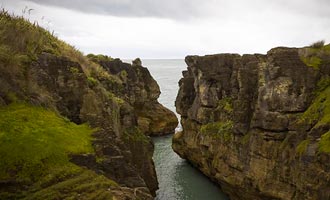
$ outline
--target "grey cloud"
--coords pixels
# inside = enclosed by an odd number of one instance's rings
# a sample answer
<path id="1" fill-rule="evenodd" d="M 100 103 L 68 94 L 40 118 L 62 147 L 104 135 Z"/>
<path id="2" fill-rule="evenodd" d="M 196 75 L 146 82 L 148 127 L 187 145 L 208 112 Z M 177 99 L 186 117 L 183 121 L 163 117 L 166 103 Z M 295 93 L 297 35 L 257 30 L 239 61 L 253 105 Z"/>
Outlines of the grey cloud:
<path id="1" fill-rule="evenodd" d="M 83 12 L 90 13 L 106 15 L 130 17 L 149 17 L 172 18 L 189 18 L 199 16 L 203 13 L 201 5 L 203 2 L 203 0 L 92 0 L 49 0 L 27 0 L 29 1 L 44 5 L 55 6 Z"/>
<path id="2" fill-rule="evenodd" d="M 149 17 L 183 19 L 187 19 L 203 17 L 211 15 L 216 15 L 221 13 L 221 16 L 229 17 L 236 14 L 243 15 L 247 12 L 258 12 L 262 9 L 272 7 L 280 12 L 298 13 L 302 15 L 321 17 L 330 17 L 330 0 L 276 0 L 272 1 L 258 0 L 189 0 L 92 0 L 27 0 L 29 1 L 44 5 L 55 6 L 78 11 L 88 13 L 125 17 Z M 236 8 L 241 13 L 236 13 Z"/>

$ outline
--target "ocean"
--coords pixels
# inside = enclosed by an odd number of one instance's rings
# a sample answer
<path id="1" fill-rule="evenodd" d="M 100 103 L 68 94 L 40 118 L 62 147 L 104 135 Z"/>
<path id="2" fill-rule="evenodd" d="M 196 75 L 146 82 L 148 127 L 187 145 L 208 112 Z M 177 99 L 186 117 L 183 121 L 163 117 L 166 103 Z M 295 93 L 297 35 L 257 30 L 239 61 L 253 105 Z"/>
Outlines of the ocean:
<path id="1" fill-rule="evenodd" d="M 186 161 L 181 158 L 171 149 L 172 135 L 167 136 L 157 137 L 152 138 L 155 144 L 154 160 L 156 168 L 156 171 L 159 183 L 159 189 L 157 192 L 156 200 L 226 200 L 228 199 L 224 193 L 212 182 L 200 172 L 194 168 Z M 182 71 L 186 69 L 186 65 L 183 59 L 142 59 L 142 65 L 148 68 L 150 72 L 159 85 L 161 90 L 161 94 L 159 100 L 159 102 L 177 114 L 179 119 L 179 115 L 175 112 L 175 106 L 174 104 L 179 87 L 178 82 L 182 75 Z"/>

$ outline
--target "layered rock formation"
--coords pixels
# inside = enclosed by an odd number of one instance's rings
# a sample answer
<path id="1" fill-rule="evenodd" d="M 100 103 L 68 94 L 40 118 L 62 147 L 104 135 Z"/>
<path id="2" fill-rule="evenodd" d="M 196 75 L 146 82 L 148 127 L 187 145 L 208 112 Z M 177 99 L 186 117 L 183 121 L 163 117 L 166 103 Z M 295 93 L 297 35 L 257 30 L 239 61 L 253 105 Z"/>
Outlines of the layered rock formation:
<path id="1" fill-rule="evenodd" d="M 143 133 L 150 134 L 169 133 L 174 131 L 177 121 L 174 114 L 157 102 L 160 91 L 156 82 L 138 60 L 132 65 L 123 63 L 119 60 L 113 60 L 109 58 L 101 63 L 86 57 L 70 46 L 54 37 L 47 31 L 22 19 L 2 11 L 0 15 L 1 19 L 0 68 L 0 108 L 6 111 L 7 115 L 0 113 L 1 120 L 7 117 L 21 123 L 19 127 L 9 127 L 4 120 L 0 124 L 0 154 L 5 162 L 0 164 L 0 198 L 7 199 L 27 198 L 25 199 L 152 199 L 158 187 L 157 179 L 152 158 L 153 152 L 153 142 Z M 82 135 L 81 143 L 87 147 L 81 150 L 70 147 L 71 135 L 57 134 L 68 129 L 86 131 L 81 124 L 87 124 L 94 128 L 91 140 Z M 44 152 L 43 145 L 57 143 L 66 146 L 53 152 Z M 14 156 L 10 156 L 8 149 L 14 149 L 18 156 L 25 152 L 35 160 L 28 158 L 20 160 Z M 44 126 L 46 119 L 41 119 L 43 114 L 47 116 L 53 116 L 55 125 Z M 27 134 L 26 139 L 20 137 L 20 141 L 10 135 L 12 130 L 19 135 Z M 47 139 L 35 138 L 31 134 L 45 134 Z M 54 161 L 59 156 L 64 159 L 54 166 Z M 26 115 L 26 109 L 35 112 L 32 116 Z M 21 114 L 16 120 L 15 112 Z"/>
<path id="2" fill-rule="evenodd" d="M 138 127 L 147 135 L 151 135 L 155 136 L 160 135 L 170 134 L 174 133 L 174 130 L 178 124 L 178 121 L 174 113 L 169 110 L 160 104 L 157 99 L 159 98 L 160 93 L 160 89 L 157 83 L 150 74 L 146 67 L 144 68 L 140 59 L 134 60 L 132 65 L 125 63 L 118 59 L 106 61 L 97 61 L 109 73 L 119 78 L 122 82 L 121 87 L 117 86 L 113 87 L 113 84 L 109 84 L 101 81 L 107 89 L 114 91 L 116 95 L 124 99 L 132 105 L 136 114 L 138 117 Z"/>
<path id="3" fill-rule="evenodd" d="M 256 54 L 252 55 L 223 54 L 203 56 L 189 56 L 185 58 L 189 69 L 183 72 L 183 78 L 179 81 L 180 88 L 176 101 L 176 108 L 182 119 L 183 131 L 173 136 L 173 148 L 181 157 L 186 159 L 214 181 L 233 199 L 247 200 L 264 199 L 330 199 L 330 193 L 330 65 L 330 45 L 314 48 L 274 48 L 265 55 Z"/>

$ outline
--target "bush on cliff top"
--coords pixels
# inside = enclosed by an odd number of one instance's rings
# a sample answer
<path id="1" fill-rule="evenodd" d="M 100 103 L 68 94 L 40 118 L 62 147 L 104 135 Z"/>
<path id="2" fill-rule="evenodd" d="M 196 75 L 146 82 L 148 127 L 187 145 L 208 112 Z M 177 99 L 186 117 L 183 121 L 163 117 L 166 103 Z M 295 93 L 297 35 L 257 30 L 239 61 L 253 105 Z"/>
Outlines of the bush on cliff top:
<path id="1" fill-rule="evenodd" d="M 0 166 L 0 180 L 14 179 L 19 182 L 29 182 L 34 181 L 58 167 L 71 167 L 74 165 L 69 162 L 69 154 L 93 153 L 93 149 L 91 143 L 91 135 L 93 130 L 86 125 L 77 125 L 64 118 L 59 116 L 53 112 L 42 108 L 23 104 L 11 104 L 10 106 L 0 107 L 0 155 L 1 159 Z"/>
<path id="2" fill-rule="evenodd" d="M 325 45 L 325 41 L 324 40 L 320 40 L 320 41 L 315 42 L 309 46 L 312 48 L 321 48 Z"/>
<path id="3" fill-rule="evenodd" d="M 88 58 L 92 61 L 96 63 L 111 61 L 114 59 L 109 56 L 100 54 L 97 55 L 93 54 L 88 54 L 87 57 Z"/>
<path id="4" fill-rule="evenodd" d="M 301 60 L 308 66 L 312 67 L 316 69 L 319 69 L 319 67 L 322 63 L 323 62 L 322 58 L 325 56 L 329 56 L 330 54 L 330 44 L 326 45 L 324 45 L 324 41 L 319 41 L 304 49 L 304 55 L 301 56 Z"/>

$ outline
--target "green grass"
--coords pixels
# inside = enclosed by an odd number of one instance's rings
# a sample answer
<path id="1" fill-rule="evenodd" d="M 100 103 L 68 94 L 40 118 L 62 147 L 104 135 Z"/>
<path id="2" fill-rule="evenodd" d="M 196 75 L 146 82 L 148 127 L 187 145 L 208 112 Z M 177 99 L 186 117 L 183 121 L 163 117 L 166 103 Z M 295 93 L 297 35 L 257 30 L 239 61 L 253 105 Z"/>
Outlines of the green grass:
<path id="1" fill-rule="evenodd" d="M 118 184 L 115 182 L 102 175 L 99 175 L 94 172 L 87 169 L 81 168 L 72 164 L 72 166 L 64 166 L 60 168 L 53 168 L 49 171 L 50 173 L 42 177 L 27 188 L 23 189 L 24 190 L 17 189 L 13 192 L 0 192 L 0 199 L 16 199 L 33 200 L 56 199 L 112 199 L 111 188 L 118 187 Z"/>
<path id="2" fill-rule="evenodd" d="M 321 58 L 320 58 L 316 56 L 312 56 L 308 57 L 302 58 L 302 60 L 307 66 L 312 67 L 316 69 L 318 69 L 320 64 L 321 64 L 322 61 Z"/>
<path id="3" fill-rule="evenodd" d="M 326 153 L 330 153 L 330 131 L 328 131 L 328 132 L 322 135 L 321 138 L 320 142 L 319 143 L 319 151 L 322 152 Z"/>
<path id="4" fill-rule="evenodd" d="M 317 42 L 316 45 L 312 45 L 309 47 L 305 48 L 305 55 L 301 56 L 301 59 L 307 66 L 312 67 L 315 69 L 319 69 L 319 67 L 322 63 L 322 57 L 325 56 L 329 56 L 330 54 L 330 44 L 326 45 Z"/>
<path id="5" fill-rule="evenodd" d="M 219 138 L 223 138 L 225 141 L 229 141 L 231 139 L 232 135 L 233 122 L 229 120 L 228 121 L 222 122 L 215 122 L 206 124 L 201 126 L 200 131 L 201 133 Z"/>
<path id="6" fill-rule="evenodd" d="M 330 76 L 326 75 L 327 76 L 323 76 L 319 82 L 317 84 L 316 95 L 318 95 L 322 92 L 328 87 L 330 86 Z"/>
<path id="7" fill-rule="evenodd" d="M 88 54 L 87 57 L 88 58 L 92 61 L 97 63 L 104 62 L 108 62 L 113 60 L 114 59 L 109 56 L 100 54 L 97 55 L 93 54 Z"/>
<path id="8" fill-rule="evenodd" d="M 125 100 L 119 97 L 118 97 L 113 93 L 109 91 L 107 93 L 108 97 L 119 105 L 121 105 L 125 103 Z"/>
<path id="9" fill-rule="evenodd" d="M 37 59 L 37 55 L 42 52 L 46 52 L 61 56 L 73 53 L 72 51 L 77 51 L 75 48 L 58 39 L 51 33 L 43 28 L 39 26 L 35 23 L 31 23 L 27 20 L 22 17 L 16 16 L 9 14 L 7 11 L 3 10 L 0 13 L 0 57 L 5 59 L 11 64 L 19 64 L 23 61 L 31 61 Z"/>
<path id="10" fill-rule="evenodd" d="M 18 16 L 11 14 L 4 10 L 0 10 L 0 65 L 0 69 L 9 71 L 8 72 L 22 73 L 31 62 L 37 60 L 38 56 L 43 52 L 50 53 L 54 55 L 66 57 L 75 62 L 79 63 L 87 76 L 91 76 L 95 78 L 100 78 L 115 79 L 110 75 L 98 64 L 92 61 L 81 52 L 73 46 L 70 45 L 58 38 L 52 33 L 41 27 L 36 23 L 32 23 L 21 16 Z M 95 57 L 100 60 L 112 60 L 112 57 L 97 55 Z M 2 62 L 3 66 L 1 66 Z"/>
<path id="11" fill-rule="evenodd" d="M 46 174 L 52 169 L 58 167 L 69 166 L 73 165 L 69 161 L 69 154 L 93 153 L 93 148 L 91 144 L 91 135 L 93 131 L 87 124 L 77 125 L 64 118 L 61 117 L 53 112 L 46 109 L 25 104 L 11 104 L 10 106 L 0 107 L 0 155 L 1 159 L 0 166 L 0 180 L 14 179 L 19 182 L 27 182 L 34 181 Z"/>
<path id="12" fill-rule="evenodd" d="M 322 91 L 319 91 L 319 95 L 315 98 L 313 102 L 310 106 L 303 114 L 299 119 L 299 123 L 306 123 L 316 125 L 313 127 L 317 127 L 321 125 L 330 124 L 330 86 L 327 87 L 327 88 Z"/>
<path id="13" fill-rule="evenodd" d="M 98 83 L 98 81 L 94 78 L 89 76 L 88 78 L 87 76 L 87 81 L 89 86 L 92 87 L 96 86 Z"/>
<path id="14" fill-rule="evenodd" d="M 306 152 L 308 146 L 310 142 L 310 140 L 308 139 L 306 140 L 302 140 L 304 141 L 300 142 L 296 148 L 296 152 L 300 154 L 298 155 L 301 155 Z"/>
<path id="15" fill-rule="evenodd" d="M 112 199 L 110 188 L 114 186 L 118 186 L 117 183 L 101 175 L 97 175 L 95 172 L 80 168 L 75 170 L 70 173 L 64 170 L 60 170 L 52 176 L 43 178 L 33 186 L 34 190 L 30 190 L 27 196 L 26 200 L 31 199 L 62 199 L 78 199 L 82 197 L 85 199 Z"/>

